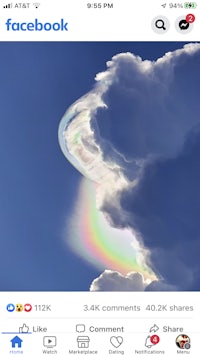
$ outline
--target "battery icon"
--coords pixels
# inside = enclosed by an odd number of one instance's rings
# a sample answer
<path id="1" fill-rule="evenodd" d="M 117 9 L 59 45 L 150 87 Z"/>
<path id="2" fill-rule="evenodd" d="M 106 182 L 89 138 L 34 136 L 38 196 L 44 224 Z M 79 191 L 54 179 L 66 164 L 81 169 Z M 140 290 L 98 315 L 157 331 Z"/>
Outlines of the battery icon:
<path id="1" fill-rule="evenodd" d="M 197 6 L 198 5 L 194 2 L 188 2 L 184 3 L 184 8 L 189 9 L 195 9 Z"/>

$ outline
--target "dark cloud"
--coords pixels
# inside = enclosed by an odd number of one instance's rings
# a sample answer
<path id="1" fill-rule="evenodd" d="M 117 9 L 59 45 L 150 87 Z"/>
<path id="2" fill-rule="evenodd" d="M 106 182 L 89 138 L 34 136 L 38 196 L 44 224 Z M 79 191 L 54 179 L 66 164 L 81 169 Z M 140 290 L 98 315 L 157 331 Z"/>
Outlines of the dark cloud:
<path id="1" fill-rule="evenodd" d="M 136 178 L 138 182 L 137 187 L 127 187 L 122 191 L 119 205 L 113 206 L 112 202 L 105 198 L 101 209 L 108 214 L 113 225 L 119 227 L 131 227 L 145 246 L 150 252 L 150 263 L 157 276 L 165 281 L 162 285 L 183 290 L 200 290 L 199 282 L 200 262 L 198 255 L 200 248 L 200 191 L 199 187 L 200 175 L 199 159 L 200 155 L 200 131 L 198 126 L 200 122 L 200 105 L 199 94 L 200 72 L 199 67 L 200 51 L 193 52 L 188 50 L 182 52 L 178 51 L 167 55 L 155 62 L 149 72 L 147 60 L 142 68 L 140 60 L 131 59 L 131 55 L 119 55 L 118 61 L 114 59 L 115 67 L 115 78 L 103 97 L 108 109 L 104 110 L 100 109 L 96 117 L 98 128 L 96 138 L 97 142 L 108 141 L 114 152 L 118 152 L 122 160 L 121 164 L 124 174 L 130 179 Z M 106 145 L 101 145 L 105 157 L 110 155 Z M 160 284 L 156 284 L 156 288 L 162 288 Z"/>
<path id="2" fill-rule="evenodd" d="M 199 257 L 200 245 L 200 191 L 199 187 L 200 177 L 200 166 L 199 162 L 200 152 L 200 129 L 196 128 L 189 136 L 184 148 L 177 158 L 169 159 L 155 162 L 150 164 L 145 168 L 143 176 L 136 189 L 122 193 L 121 200 L 122 209 L 129 213 L 129 224 L 141 234 L 144 245 L 150 249 L 152 265 L 170 284 L 177 284 L 182 289 L 192 288 L 199 289 L 200 285 L 196 283 L 196 277 L 200 271 L 200 261 Z"/>
<path id="3" fill-rule="evenodd" d="M 170 285 L 164 282 L 158 281 L 154 281 L 148 285 L 145 289 L 145 291 L 176 291 L 177 289 L 176 285 Z"/>
<path id="4" fill-rule="evenodd" d="M 199 122 L 199 116 L 200 104 L 198 99 L 199 95 L 197 90 L 200 79 L 199 63 L 200 57 L 200 51 L 191 54 L 186 51 L 182 51 L 162 58 L 153 64 L 147 61 L 142 61 L 130 54 L 125 54 L 117 56 L 113 60 L 113 66 L 115 66 L 115 76 L 112 83 L 104 94 L 103 99 L 107 106 L 108 110 L 99 109 L 96 119 L 98 123 L 98 131 L 96 131 L 96 137 L 97 141 L 101 139 L 107 140 L 117 152 L 119 152 L 130 164 L 124 163 L 125 175 L 129 165 L 133 172 L 135 170 L 131 163 L 136 164 L 135 160 L 139 161 L 152 158 L 156 155 L 169 157 L 177 153 L 183 146 L 185 136 L 192 127 Z M 105 152 L 107 147 L 103 147 Z"/>

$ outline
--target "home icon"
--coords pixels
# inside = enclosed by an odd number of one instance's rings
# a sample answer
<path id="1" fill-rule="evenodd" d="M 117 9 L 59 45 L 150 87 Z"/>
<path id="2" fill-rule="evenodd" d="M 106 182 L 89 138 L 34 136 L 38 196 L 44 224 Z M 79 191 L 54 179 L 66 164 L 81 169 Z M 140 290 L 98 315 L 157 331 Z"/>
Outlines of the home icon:
<path id="1" fill-rule="evenodd" d="M 17 344 L 18 348 L 20 348 L 22 347 L 22 342 L 24 341 L 17 336 L 15 336 L 11 341 L 10 339 L 12 346 L 12 348 L 15 348 Z"/>
<path id="2" fill-rule="evenodd" d="M 89 348 L 89 342 L 90 340 L 88 336 L 80 336 L 77 338 L 78 348 Z"/>

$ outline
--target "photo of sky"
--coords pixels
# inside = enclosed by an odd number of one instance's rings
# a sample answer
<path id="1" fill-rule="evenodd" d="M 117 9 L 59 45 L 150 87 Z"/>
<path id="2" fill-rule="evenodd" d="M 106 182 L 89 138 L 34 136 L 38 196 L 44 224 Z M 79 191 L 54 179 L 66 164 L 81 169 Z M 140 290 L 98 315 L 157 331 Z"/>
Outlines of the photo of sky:
<path id="1" fill-rule="evenodd" d="M 0 289 L 7 291 L 21 290 L 52 291 L 151 291 L 200 290 L 200 263 L 199 259 L 200 243 L 200 192 L 199 188 L 200 168 L 199 162 L 200 150 L 200 103 L 199 98 L 200 68 L 200 43 L 163 42 L 127 43 L 108 42 L 90 43 L 36 43 L 0 43 L 1 142 L 0 209 L 1 242 L 0 257 Z"/>

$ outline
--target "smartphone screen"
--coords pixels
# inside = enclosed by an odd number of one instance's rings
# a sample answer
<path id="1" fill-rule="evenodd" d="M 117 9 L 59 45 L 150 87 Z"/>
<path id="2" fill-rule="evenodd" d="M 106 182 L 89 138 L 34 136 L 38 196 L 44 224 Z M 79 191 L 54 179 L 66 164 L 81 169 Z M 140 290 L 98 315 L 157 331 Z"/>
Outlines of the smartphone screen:
<path id="1" fill-rule="evenodd" d="M 200 46 L 198 2 L 163 2 L 159 0 L 138 2 L 134 0 L 99 2 L 76 0 L 70 2 L 41 0 L 41 2 L 20 3 L 1 1 L 0 42 L 0 137 L 0 223 L 1 232 L 0 265 L 0 355 L 21 354 L 28 356 L 55 354 L 60 356 L 98 354 L 99 356 L 156 354 L 170 356 L 181 354 L 198 355 L 200 277 L 200 218 L 200 167 L 199 163 L 200 149 Z"/>

